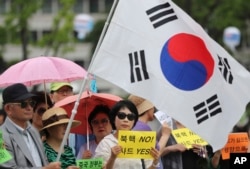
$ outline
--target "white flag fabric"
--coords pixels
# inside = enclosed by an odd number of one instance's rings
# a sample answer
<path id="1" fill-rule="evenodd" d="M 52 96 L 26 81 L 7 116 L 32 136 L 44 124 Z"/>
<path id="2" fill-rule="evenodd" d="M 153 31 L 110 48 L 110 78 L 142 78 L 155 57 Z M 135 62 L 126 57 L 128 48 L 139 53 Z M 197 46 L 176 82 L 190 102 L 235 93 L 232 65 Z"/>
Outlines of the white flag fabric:
<path id="1" fill-rule="evenodd" d="M 161 110 L 180 122 L 211 144 L 215 151 L 223 147 L 227 140 L 229 133 L 245 111 L 246 105 L 250 100 L 250 73 L 231 56 L 217 43 L 209 37 L 199 24 L 198 24 L 181 9 L 171 1 L 165 0 L 120 0 L 117 5 L 109 26 L 98 51 L 92 60 L 89 68 L 89 72 L 115 84 L 128 92 L 145 98 L 153 102 L 157 108 Z"/>

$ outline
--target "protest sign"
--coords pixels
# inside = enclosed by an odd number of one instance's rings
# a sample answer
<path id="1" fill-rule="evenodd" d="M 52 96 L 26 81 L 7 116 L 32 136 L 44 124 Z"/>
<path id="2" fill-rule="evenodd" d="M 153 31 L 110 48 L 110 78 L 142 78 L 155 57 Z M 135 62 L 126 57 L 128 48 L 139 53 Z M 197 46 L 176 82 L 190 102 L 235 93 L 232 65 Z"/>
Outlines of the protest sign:
<path id="1" fill-rule="evenodd" d="M 177 143 L 182 144 L 188 149 L 192 148 L 192 144 L 198 144 L 204 146 L 208 144 L 206 141 L 196 134 L 187 128 L 182 128 L 180 129 L 172 130 L 172 134 L 174 137 Z"/>
<path id="2" fill-rule="evenodd" d="M 221 151 L 222 155 L 222 159 L 229 159 L 230 157 L 230 153 L 246 153 L 247 151 L 248 146 L 248 142 L 249 142 L 247 133 L 243 132 L 239 133 L 230 133 L 228 137 L 228 140 L 226 144 L 222 150 Z"/>
<path id="3" fill-rule="evenodd" d="M 76 160 L 77 166 L 81 169 L 87 169 L 85 168 L 90 169 L 102 169 L 103 165 L 103 159 L 101 158 L 94 158 L 90 159 L 86 159 Z"/>
<path id="4" fill-rule="evenodd" d="M 150 151 L 152 147 L 155 147 L 156 143 L 156 132 L 154 131 L 126 131 L 120 130 L 118 136 L 118 144 L 122 146 L 122 152 L 117 156 L 120 158 L 139 158 L 148 159 L 153 157 L 150 155 Z"/>

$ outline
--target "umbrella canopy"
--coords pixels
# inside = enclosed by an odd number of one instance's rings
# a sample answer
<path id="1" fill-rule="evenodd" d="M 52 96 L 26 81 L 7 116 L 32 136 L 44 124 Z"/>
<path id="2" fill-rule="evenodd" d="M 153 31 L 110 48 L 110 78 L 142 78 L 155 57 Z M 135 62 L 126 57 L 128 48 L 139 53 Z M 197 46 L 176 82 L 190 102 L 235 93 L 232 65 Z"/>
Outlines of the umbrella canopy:
<path id="1" fill-rule="evenodd" d="M 0 75 L 0 87 L 3 87 L 11 85 L 17 83 L 22 83 L 27 86 L 30 86 L 38 84 L 45 83 L 64 81 L 70 82 L 75 80 L 82 79 L 87 75 L 87 72 L 82 67 L 75 63 L 69 60 L 57 57 L 43 56 L 39 57 L 37 57 L 25 60 L 13 65 Z"/>
<path id="2" fill-rule="evenodd" d="M 83 91 L 81 98 L 80 98 L 78 107 L 77 112 L 75 116 L 75 120 L 78 120 L 82 122 L 81 125 L 71 129 L 72 134 L 73 133 L 84 134 L 84 135 L 89 134 L 88 116 L 91 111 L 93 110 L 96 105 L 106 105 L 110 108 L 117 102 L 123 99 L 118 96 L 106 93 L 93 93 L 89 91 L 85 91 L 84 93 Z M 77 102 L 78 95 L 74 95 L 66 98 L 58 102 L 53 106 L 57 107 L 61 107 L 64 108 L 67 112 L 70 117 L 74 107 L 76 100 Z"/>

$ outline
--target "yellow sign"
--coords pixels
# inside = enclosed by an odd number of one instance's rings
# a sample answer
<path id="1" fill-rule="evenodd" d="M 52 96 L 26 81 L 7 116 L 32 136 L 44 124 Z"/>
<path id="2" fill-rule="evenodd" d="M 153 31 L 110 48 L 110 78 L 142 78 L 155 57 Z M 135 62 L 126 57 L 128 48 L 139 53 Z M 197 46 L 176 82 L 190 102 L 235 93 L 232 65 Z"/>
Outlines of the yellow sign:
<path id="1" fill-rule="evenodd" d="M 222 159 L 229 159 L 230 157 L 230 153 L 246 153 L 248 148 L 248 142 L 249 142 L 247 133 L 243 132 L 241 133 L 230 133 L 228 137 L 228 140 L 226 144 L 222 150 L 221 151 L 222 155 Z"/>
<path id="2" fill-rule="evenodd" d="M 204 146 L 209 144 L 199 136 L 187 128 L 182 128 L 180 129 L 172 130 L 172 134 L 175 139 L 177 143 L 182 144 L 188 149 L 192 148 L 192 144 L 196 144 Z"/>
<path id="3" fill-rule="evenodd" d="M 120 158 L 139 158 L 148 159 L 153 157 L 150 155 L 150 151 L 152 147 L 155 147 L 156 143 L 156 132 L 154 131 L 124 131 L 120 130 L 118 134 L 118 143 L 121 147 L 122 145 L 122 152 L 117 156 Z"/>

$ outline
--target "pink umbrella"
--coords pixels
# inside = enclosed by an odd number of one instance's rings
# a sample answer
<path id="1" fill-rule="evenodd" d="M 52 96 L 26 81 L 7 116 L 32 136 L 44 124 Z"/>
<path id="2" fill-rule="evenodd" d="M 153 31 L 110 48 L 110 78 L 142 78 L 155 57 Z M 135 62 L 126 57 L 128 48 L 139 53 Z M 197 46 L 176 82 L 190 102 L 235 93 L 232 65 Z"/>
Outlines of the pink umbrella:
<path id="1" fill-rule="evenodd" d="M 13 65 L 0 75 L 0 87 L 3 87 L 11 85 L 17 83 L 22 83 L 27 86 L 30 86 L 43 83 L 57 82 L 62 81 L 69 82 L 86 77 L 87 73 L 82 67 L 73 62 L 69 60 L 57 57 L 41 56 L 42 57 L 38 57 L 25 60 Z"/>

